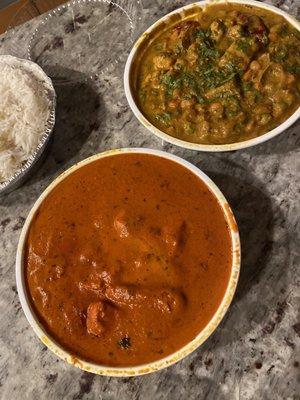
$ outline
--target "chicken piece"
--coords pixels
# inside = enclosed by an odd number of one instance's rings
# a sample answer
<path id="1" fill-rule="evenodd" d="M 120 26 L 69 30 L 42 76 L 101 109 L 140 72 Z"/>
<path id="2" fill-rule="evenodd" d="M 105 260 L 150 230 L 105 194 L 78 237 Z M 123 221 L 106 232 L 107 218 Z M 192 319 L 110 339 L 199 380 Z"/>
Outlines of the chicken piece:
<path id="1" fill-rule="evenodd" d="M 112 281 L 112 277 L 110 273 L 107 271 L 102 271 L 101 273 L 93 272 L 88 277 L 87 281 L 79 281 L 78 286 L 80 291 L 91 291 L 95 292 L 99 294 L 103 293 L 106 287 L 110 285 Z"/>
<path id="2" fill-rule="evenodd" d="M 120 238 L 125 238 L 129 236 L 129 229 L 128 222 L 125 215 L 125 211 L 123 210 L 121 210 L 116 216 L 113 223 L 116 231 Z"/>
<path id="3" fill-rule="evenodd" d="M 161 289 L 159 288 L 137 287 L 133 285 L 123 286 L 109 287 L 106 292 L 107 299 L 119 306 L 134 307 L 152 307 L 163 313 L 168 313 L 175 312 L 182 308 L 185 302 L 185 299 L 182 293 L 178 289 L 167 288 Z"/>
<path id="4" fill-rule="evenodd" d="M 251 81 L 254 85 L 254 86 L 257 90 L 260 89 L 261 85 L 261 81 L 263 76 L 269 67 L 271 62 L 270 63 L 270 59 L 269 54 L 265 53 L 260 56 L 257 60 L 252 61 L 250 65 L 248 70 L 244 73 L 243 79 L 246 81 Z"/>
<path id="5" fill-rule="evenodd" d="M 273 93 L 279 89 L 284 88 L 286 84 L 286 74 L 283 69 L 283 68 L 280 64 L 271 62 L 271 63 L 269 67 L 265 72 L 263 77 L 263 81 L 264 91 L 265 91 L 272 94 Z"/>
<path id="6" fill-rule="evenodd" d="M 214 41 L 218 42 L 223 36 L 225 32 L 225 26 L 222 20 L 216 20 L 215 22 L 214 20 L 210 26 L 211 36 Z"/>
<path id="7" fill-rule="evenodd" d="M 253 56 L 257 51 L 259 47 L 258 46 L 255 41 L 242 41 L 244 40 L 239 41 L 237 40 L 231 44 L 221 58 L 218 65 L 222 68 L 226 67 L 228 64 L 232 64 L 243 70 L 246 70 Z"/>
<path id="8" fill-rule="evenodd" d="M 234 25 L 228 28 L 227 35 L 230 39 L 235 40 L 239 38 L 243 37 L 244 33 L 243 28 L 241 25 Z"/>
<path id="9" fill-rule="evenodd" d="M 169 70 L 172 65 L 174 62 L 171 57 L 168 56 L 164 54 L 159 54 L 161 55 L 158 55 L 153 58 L 153 62 L 156 69 L 161 70 Z"/>
<path id="10" fill-rule="evenodd" d="M 162 240 L 166 247 L 169 256 L 173 256 L 177 250 L 178 250 L 184 245 L 186 238 L 186 224 L 187 223 L 183 222 L 180 226 L 176 228 L 176 227 L 171 228 L 167 226 L 166 226 L 162 228 L 161 236 Z"/>
<path id="11" fill-rule="evenodd" d="M 213 99 L 217 97 L 222 97 L 222 94 L 224 94 L 226 98 L 226 94 L 229 94 L 233 96 L 240 97 L 240 93 L 239 89 L 237 85 L 234 81 L 231 80 L 220 86 L 211 89 L 206 92 L 206 97 L 209 99 Z"/>
<path id="12" fill-rule="evenodd" d="M 155 308 L 156 308 L 163 313 L 173 313 L 178 311 L 182 309 L 184 305 L 186 300 L 181 292 L 173 289 L 165 289 L 167 290 L 163 290 L 157 294 L 154 294 L 153 300 L 154 300 L 153 304 Z"/>
<path id="13" fill-rule="evenodd" d="M 88 306 L 87 310 L 86 325 L 88 334 L 96 336 L 100 336 L 103 334 L 104 330 L 103 320 L 105 316 L 105 305 L 103 302 L 99 301 L 99 302 L 92 303 Z"/>
<path id="14" fill-rule="evenodd" d="M 194 66 L 196 63 L 198 59 L 198 54 L 197 45 L 196 43 L 192 43 L 189 47 L 188 49 L 185 57 L 188 62 L 190 66 Z"/>

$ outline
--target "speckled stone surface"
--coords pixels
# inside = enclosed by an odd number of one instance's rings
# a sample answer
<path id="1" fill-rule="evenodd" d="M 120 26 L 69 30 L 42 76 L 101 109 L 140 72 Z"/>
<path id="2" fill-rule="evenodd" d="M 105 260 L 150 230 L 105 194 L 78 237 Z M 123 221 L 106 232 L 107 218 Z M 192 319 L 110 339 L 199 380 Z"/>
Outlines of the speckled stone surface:
<path id="1" fill-rule="evenodd" d="M 256 147 L 232 153 L 207 154 L 184 150 L 161 142 L 138 123 L 127 104 L 122 83 L 123 64 L 119 63 L 113 71 L 107 71 L 94 81 L 56 86 L 58 98 L 57 119 L 54 142 L 45 161 L 34 177 L 13 193 L 0 198 L 0 398 L 4 400 L 33 399 L 100 399 L 107 400 L 152 399 L 267 400 L 299 400 L 300 367 L 299 340 L 300 331 L 299 226 L 299 126 L 299 122 L 275 139 Z M 201 168 L 216 182 L 231 204 L 240 228 L 242 247 L 242 266 L 240 280 L 235 298 L 224 320 L 212 336 L 194 353 L 170 368 L 147 376 L 123 379 L 99 377 L 82 371 L 61 361 L 39 342 L 24 316 L 17 295 L 14 269 L 17 243 L 23 223 L 33 203 L 53 178 L 76 162 L 103 150 L 128 146 L 140 146 L 166 150 L 185 158 Z M 142 30 L 156 19 L 184 3 L 177 1 L 144 1 L 138 31 Z M 279 0 L 274 3 L 297 16 L 299 1 Z M 1 53 L 18 38 L 1 40 Z M 34 27 L 35 20 L 18 30 L 22 35 Z"/>

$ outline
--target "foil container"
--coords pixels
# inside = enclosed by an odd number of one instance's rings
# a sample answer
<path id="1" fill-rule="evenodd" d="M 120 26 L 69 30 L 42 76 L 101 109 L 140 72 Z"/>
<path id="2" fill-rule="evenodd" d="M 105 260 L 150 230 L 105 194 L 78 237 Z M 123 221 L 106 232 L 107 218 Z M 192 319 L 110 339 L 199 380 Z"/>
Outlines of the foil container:
<path id="1" fill-rule="evenodd" d="M 34 172 L 40 164 L 46 154 L 46 150 L 51 140 L 55 121 L 56 93 L 52 81 L 38 65 L 31 61 L 8 55 L 2 55 L 0 58 L 0 64 L 4 63 L 13 67 L 22 69 L 29 73 L 33 77 L 42 85 L 44 86 L 46 95 L 49 100 L 49 116 L 45 125 L 45 130 L 36 148 L 24 164 L 23 163 L 19 170 L 7 180 L 0 183 L 0 195 L 11 192 L 19 187 L 28 179 L 32 176 Z"/>

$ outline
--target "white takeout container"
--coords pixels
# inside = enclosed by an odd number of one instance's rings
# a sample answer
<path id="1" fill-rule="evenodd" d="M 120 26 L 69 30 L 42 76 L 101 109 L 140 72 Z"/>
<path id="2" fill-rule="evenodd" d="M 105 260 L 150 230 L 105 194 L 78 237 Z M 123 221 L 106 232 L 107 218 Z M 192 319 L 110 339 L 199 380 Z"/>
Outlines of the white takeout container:
<path id="1" fill-rule="evenodd" d="M 211 1 L 207 0 L 193 3 L 175 10 L 161 18 L 145 31 L 136 42 L 129 55 L 125 66 L 124 75 L 124 83 L 125 93 L 129 104 L 133 112 L 139 121 L 151 132 L 163 140 L 178 146 L 193 150 L 208 152 L 217 152 L 238 150 L 253 146 L 264 142 L 278 135 L 283 132 L 299 119 L 300 113 L 300 107 L 286 120 L 282 124 L 260 136 L 245 141 L 228 144 L 201 144 L 185 141 L 174 137 L 164 132 L 153 125 L 144 115 L 140 110 L 135 100 L 134 90 L 131 86 L 131 72 L 133 63 L 138 52 L 141 47 L 147 40 L 149 34 L 167 21 L 176 14 L 183 14 L 187 11 L 196 7 L 203 8 L 210 5 L 234 3 L 253 6 L 271 11 L 282 16 L 293 26 L 300 31 L 300 22 L 282 10 L 271 5 L 253 0 L 229 0 L 231 1 L 221 0 Z"/>
<path id="2" fill-rule="evenodd" d="M 133 148 L 129 149 L 122 149 L 107 151 L 88 158 L 74 165 L 55 179 L 44 191 L 33 206 L 26 220 L 21 233 L 18 245 L 16 259 L 16 279 L 19 298 L 26 317 L 39 339 L 52 351 L 59 357 L 67 362 L 76 366 L 86 371 L 101 375 L 122 377 L 147 374 L 161 369 L 170 366 L 188 355 L 201 345 L 215 330 L 224 316 L 232 300 L 237 284 L 240 268 L 240 243 L 238 229 L 233 214 L 227 201 L 221 192 L 208 176 L 195 166 L 187 161 L 174 155 L 162 151 L 140 148 Z M 224 213 L 224 217 L 229 227 L 232 249 L 232 268 L 226 291 L 222 300 L 217 310 L 204 329 L 200 331 L 194 339 L 174 353 L 157 361 L 142 365 L 127 367 L 112 367 L 88 362 L 72 354 L 55 341 L 46 331 L 43 326 L 39 321 L 31 305 L 25 279 L 23 258 L 24 260 L 26 240 L 30 225 L 39 207 L 53 189 L 68 176 L 80 168 L 99 159 L 106 157 L 115 157 L 125 153 L 148 154 L 174 161 L 187 169 L 196 175 L 209 189 L 215 196 Z"/>

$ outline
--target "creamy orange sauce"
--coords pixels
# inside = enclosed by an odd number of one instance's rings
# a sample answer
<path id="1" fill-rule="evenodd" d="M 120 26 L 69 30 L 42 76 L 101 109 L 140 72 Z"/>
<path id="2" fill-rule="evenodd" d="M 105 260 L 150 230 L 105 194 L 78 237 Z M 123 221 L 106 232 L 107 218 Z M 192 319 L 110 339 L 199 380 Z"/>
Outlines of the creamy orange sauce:
<path id="1" fill-rule="evenodd" d="M 197 176 L 175 162 L 151 155 L 133 154 L 120 154 L 100 159 L 82 167 L 68 176 L 51 191 L 36 213 L 28 233 L 25 256 L 25 272 L 30 300 L 39 319 L 51 337 L 77 357 L 109 366 L 134 366 L 160 359 L 174 352 L 190 341 L 204 328 L 218 308 L 226 290 L 231 272 L 232 249 L 229 230 L 222 210 L 216 198 Z"/>

